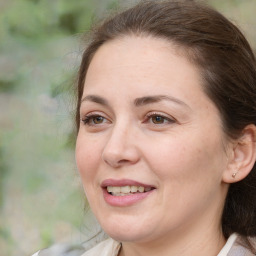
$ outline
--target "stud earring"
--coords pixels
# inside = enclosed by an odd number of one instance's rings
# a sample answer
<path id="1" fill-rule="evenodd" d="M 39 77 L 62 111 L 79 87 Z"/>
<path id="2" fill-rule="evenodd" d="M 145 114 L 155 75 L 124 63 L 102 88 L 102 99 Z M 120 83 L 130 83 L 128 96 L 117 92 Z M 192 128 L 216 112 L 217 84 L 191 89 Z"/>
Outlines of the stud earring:
<path id="1" fill-rule="evenodd" d="M 238 172 L 236 172 L 232 174 L 232 177 L 235 178 Z"/>

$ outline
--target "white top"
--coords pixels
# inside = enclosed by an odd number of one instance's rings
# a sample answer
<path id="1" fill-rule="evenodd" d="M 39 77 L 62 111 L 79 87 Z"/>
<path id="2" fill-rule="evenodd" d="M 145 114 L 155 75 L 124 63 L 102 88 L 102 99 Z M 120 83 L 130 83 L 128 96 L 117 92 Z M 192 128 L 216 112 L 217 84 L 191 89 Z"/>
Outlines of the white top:
<path id="1" fill-rule="evenodd" d="M 121 247 L 121 243 L 114 240 L 110 238 L 109 238 L 105 240 L 83 254 L 80 256 L 113 256 L 117 256 Z M 99 254 L 100 252 L 100 255 Z"/>
<path id="2" fill-rule="evenodd" d="M 117 256 L 121 247 L 121 243 L 114 240 L 110 238 L 109 238 L 98 244 L 94 247 L 81 255 L 82 256 L 92 256 L 99 255 L 100 252 L 100 256 Z M 236 235 L 235 233 L 231 235 L 222 249 L 217 256 L 227 256 L 227 255 L 235 241 L 237 237 L 237 233 Z M 31 256 L 38 256 L 39 254 L 39 252 L 36 253 Z"/>
<path id="3" fill-rule="evenodd" d="M 231 235 L 222 249 L 217 256 L 227 256 L 227 255 L 235 241 L 237 237 L 237 234 L 235 233 Z"/>

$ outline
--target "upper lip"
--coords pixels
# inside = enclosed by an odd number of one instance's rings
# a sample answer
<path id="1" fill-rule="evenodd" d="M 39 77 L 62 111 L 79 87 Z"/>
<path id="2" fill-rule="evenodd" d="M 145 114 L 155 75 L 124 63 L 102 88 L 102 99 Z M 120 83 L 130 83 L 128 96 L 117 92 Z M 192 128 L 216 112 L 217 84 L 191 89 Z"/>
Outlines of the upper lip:
<path id="1" fill-rule="evenodd" d="M 104 188 L 108 187 L 109 186 L 114 186 L 118 187 L 125 186 L 141 186 L 145 188 L 149 187 L 151 188 L 155 188 L 155 186 L 147 184 L 144 184 L 140 182 L 134 180 L 128 179 L 106 179 L 101 183 L 101 187 Z"/>

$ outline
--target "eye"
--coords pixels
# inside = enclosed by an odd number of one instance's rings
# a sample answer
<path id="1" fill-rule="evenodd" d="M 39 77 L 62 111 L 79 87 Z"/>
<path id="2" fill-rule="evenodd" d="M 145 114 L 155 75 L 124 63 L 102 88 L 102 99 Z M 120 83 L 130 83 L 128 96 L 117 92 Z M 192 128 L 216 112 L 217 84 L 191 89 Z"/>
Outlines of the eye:
<path id="1" fill-rule="evenodd" d="M 164 115 L 163 114 L 155 113 L 148 113 L 146 117 L 146 120 L 144 122 L 152 123 L 153 124 L 157 125 L 168 124 L 175 123 L 175 119 Z"/>
<path id="2" fill-rule="evenodd" d="M 165 118 L 161 116 L 157 115 L 159 116 L 155 115 L 157 116 L 152 116 L 151 119 L 154 124 L 161 124 L 165 122 Z"/>
<path id="3" fill-rule="evenodd" d="M 99 115 L 93 114 L 92 115 L 88 115 L 86 116 L 82 119 L 81 120 L 84 124 L 85 125 L 93 126 L 100 125 L 108 121 L 107 120 L 105 117 Z"/>
<path id="4" fill-rule="evenodd" d="M 92 118 L 91 118 L 93 123 L 96 124 L 100 124 L 104 122 L 104 118 L 101 116 L 96 116 Z"/>

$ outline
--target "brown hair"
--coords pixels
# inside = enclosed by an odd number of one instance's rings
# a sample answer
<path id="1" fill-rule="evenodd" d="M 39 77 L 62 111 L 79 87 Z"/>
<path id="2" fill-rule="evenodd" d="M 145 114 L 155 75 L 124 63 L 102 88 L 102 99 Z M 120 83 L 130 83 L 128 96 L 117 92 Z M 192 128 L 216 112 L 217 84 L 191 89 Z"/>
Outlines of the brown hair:
<path id="1" fill-rule="evenodd" d="M 218 108 L 222 118 L 223 128 L 226 134 L 231 138 L 237 138 L 248 124 L 256 124 L 256 64 L 254 55 L 247 41 L 239 29 L 218 12 L 203 4 L 192 1 L 145 1 L 107 20 L 92 31 L 92 40 L 83 55 L 78 78 L 78 90 L 76 121 L 78 130 L 80 121 L 79 110 L 87 70 L 94 55 L 101 45 L 115 38 L 133 34 L 138 35 L 147 35 L 159 38 L 163 38 L 181 47 L 193 63 L 199 67 L 202 77 L 202 81 L 205 92 Z M 230 186 L 223 211 L 222 224 L 223 234 L 227 237 L 234 232 L 247 236 L 256 236 L 256 164 L 253 169 L 245 179 Z"/>

